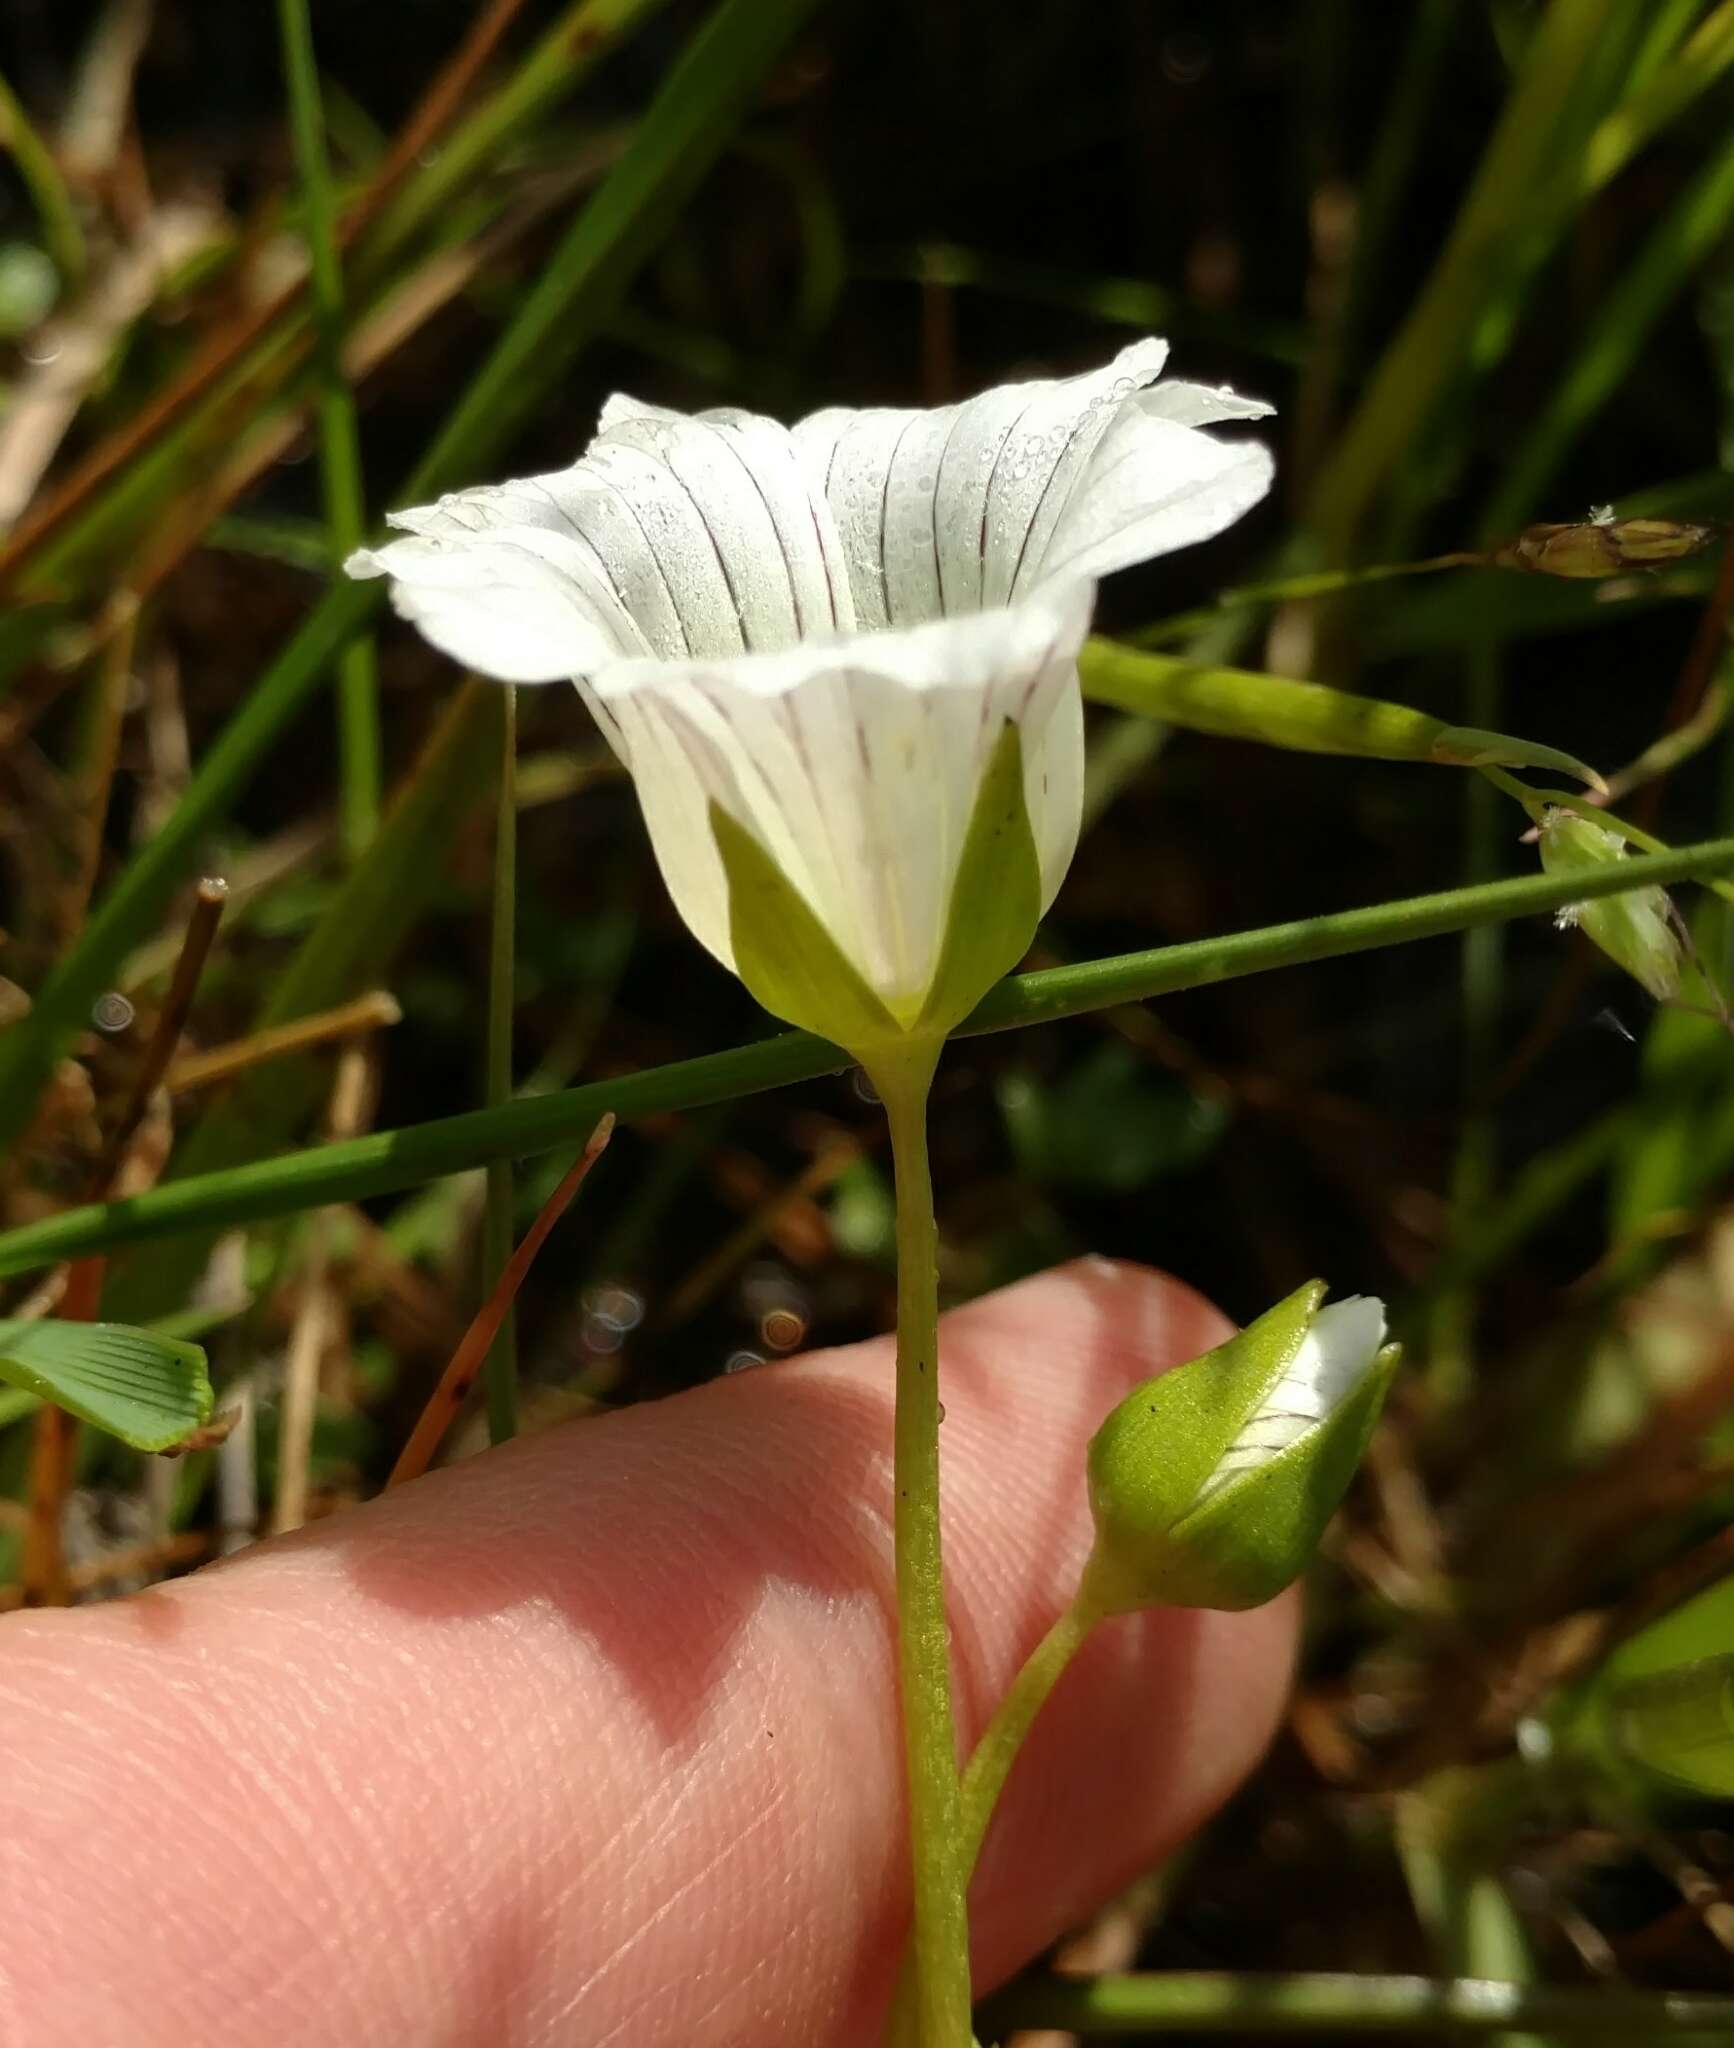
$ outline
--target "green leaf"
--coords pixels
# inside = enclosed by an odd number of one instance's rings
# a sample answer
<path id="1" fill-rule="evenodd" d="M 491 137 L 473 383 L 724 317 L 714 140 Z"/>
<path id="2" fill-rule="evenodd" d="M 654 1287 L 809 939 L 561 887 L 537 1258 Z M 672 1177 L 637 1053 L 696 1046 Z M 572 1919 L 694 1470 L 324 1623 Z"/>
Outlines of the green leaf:
<path id="1" fill-rule="evenodd" d="M 1604 1704 L 1609 1737 L 1617 1750 L 1627 1759 L 1684 1792 L 1734 1799 L 1734 1654 L 1723 1653 L 1610 1686 Z"/>
<path id="2" fill-rule="evenodd" d="M 1595 770 L 1558 750 L 1504 734 L 1453 727 L 1419 710 L 1310 682 L 1245 670 L 1205 665 L 1177 656 L 1127 648 L 1098 638 L 1087 642 L 1079 665 L 1083 688 L 1089 699 L 1174 726 L 1299 751 L 1360 758 L 1470 766 L 1529 766 L 1563 772 L 1599 789 L 1603 785 Z"/>
<path id="3" fill-rule="evenodd" d="M 1016 724 L 1006 721 L 977 794 L 954 885 L 939 965 L 916 1027 L 924 1033 L 949 1034 L 1000 979 L 1019 963 L 1034 937 L 1042 910 L 1040 866 L 1026 804 L 1020 735 Z"/>
<path id="4" fill-rule="evenodd" d="M 1734 1653 L 1734 1578 L 1721 1579 L 1670 1610 L 1618 1646 L 1593 1675 L 1564 1702 L 1554 1720 L 1563 1748 L 1614 1781 L 1645 1779 L 1697 1796 L 1734 1797 Z"/>
<path id="5" fill-rule="evenodd" d="M 729 886 L 730 940 L 737 973 L 753 996 L 771 1013 L 857 1053 L 905 1036 L 887 1008 L 842 953 L 813 910 L 756 838 L 714 802 L 709 817 Z"/>
<path id="6" fill-rule="evenodd" d="M 0 1380 L 55 1404 L 141 1451 L 163 1451 L 177 1444 L 209 1420 L 214 1400 L 203 1350 L 197 1346 L 126 1325 L 48 1320 L 0 1322 Z"/>

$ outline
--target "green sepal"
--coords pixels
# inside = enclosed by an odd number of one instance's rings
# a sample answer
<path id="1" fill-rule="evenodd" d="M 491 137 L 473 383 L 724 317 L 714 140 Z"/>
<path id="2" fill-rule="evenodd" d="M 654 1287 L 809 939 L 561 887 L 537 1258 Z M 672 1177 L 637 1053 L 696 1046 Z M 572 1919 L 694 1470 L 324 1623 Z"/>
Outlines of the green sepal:
<path id="1" fill-rule="evenodd" d="M 1221 1487 L 1170 1531 L 1155 1599 L 1158 1604 L 1236 1610 L 1258 1606 L 1275 1597 L 1305 1569 L 1360 1464 L 1400 1359 L 1400 1346 L 1383 1347 L 1356 1389 L 1325 1419 L 1265 1463 Z"/>
<path id="2" fill-rule="evenodd" d="M 37 1395 L 141 1451 L 156 1452 L 172 1448 L 210 1420 L 214 1397 L 202 1348 L 129 1325 L 34 1319 L 0 1322 L 0 1381 Z"/>
<path id="3" fill-rule="evenodd" d="M 1019 964 L 1035 934 L 1042 910 L 1040 864 L 1027 808 L 1019 728 L 1007 719 L 979 787 L 957 871 L 937 970 L 914 1027 L 918 1033 L 944 1036 L 971 1013 L 989 989 Z"/>
<path id="4" fill-rule="evenodd" d="M 729 886 L 730 938 L 737 973 L 754 997 L 770 1012 L 836 1043 L 873 1066 L 876 1055 L 913 1041 L 938 1044 L 1022 958 L 1034 936 L 1041 910 L 1040 867 L 1024 794 L 1019 728 L 1008 719 L 989 759 L 965 836 L 934 980 L 908 1014 L 897 1014 L 868 985 L 760 842 L 714 801 L 709 819 Z"/>
<path id="5" fill-rule="evenodd" d="M 1656 887 L 1643 887 L 1589 901 L 1561 914 L 1561 922 L 1577 922 L 1596 945 L 1660 1001 L 1669 1001 L 1680 993 L 1682 945 L 1670 921 L 1667 893 Z M 1542 868 L 1547 874 L 1567 876 L 1594 872 L 1629 859 L 1625 844 L 1616 832 L 1562 807 L 1544 812 L 1538 834 Z"/>
<path id="6" fill-rule="evenodd" d="M 903 1036 L 896 1020 L 840 950 L 810 906 L 755 837 L 713 801 L 709 818 L 729 887 L 730 939 L 736 971 L 749 991 L 765 1009 L 858 1055 Z"/>
<path id="7" fill-rule="evenodd" d="M 1168 1586 L 1177 1562 L 1172 1550 L 1174 1531 L 1195 1508 L 1199 1491 L 1299 1350 L 1325 1296 L 1327 1284 L 1317 1279 L 1304 1285 L 1223 1344 L 1135 1389 L 1111 1413 L 1090 1441 L 1087 1484 L 1098 1536 L 1086 1583 L 1090 1599 L 1109 1613 L 1172 1601 Z"/>

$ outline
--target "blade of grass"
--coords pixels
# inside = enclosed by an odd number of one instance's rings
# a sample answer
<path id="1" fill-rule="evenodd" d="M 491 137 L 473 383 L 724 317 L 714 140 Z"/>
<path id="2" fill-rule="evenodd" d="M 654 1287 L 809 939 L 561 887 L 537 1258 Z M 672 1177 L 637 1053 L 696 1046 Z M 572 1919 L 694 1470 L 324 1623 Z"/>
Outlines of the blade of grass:
<path id="1" fill-rule="evenodd" d="M 606 1110 L 598 1119 L 579 1158 L 550 1197 L 494 1283 L 489 1296 L 461 1341 L 386 1482 L 388 1488 L 418 1476 L 425 1470 L 467 1396 L 531 1266 L 546 1239 L 609 1143 L 616 1120 Z"/>
<path id="2" fill-rule="evenodd" d="M 1458 1979 L 1347 1973 L 1166 1972 L 1025 1980 L 995 1995 L 982 2017 L 988 2040 L 1002 2029 L 1055 2029 L 1087 2035 L 1297 2035 L 1334 2038 L 1347 2034 L 1389 2034 L 1428 2038 L 1495 2035 L 1519 2026 L 1566 2036 L 1658 2044 L 1676 2036 L 1704 2042 L 1726 2038 L 1734 2027 L 1734 2000 L 1724 1996 L 1649 1990 L 1606 1983 L 1563 1987 Z"/>
<path id="3" fill-rule="evenodd" d="M 0 76 L 0 147 L 10 152 L 36 212 L 46 250 L 67 290 L 76 290 L 83 282 L 87 265 L 87 252 L 76 209 L 52 154 L 33 127 L 7 81 Z"/>
<path id="4" fill-rule="evenodd" d="M 315 327 L 321 481 L 332 572 L 340 575 L 342 562 L 362 543 L 365 518 L 359 435 L 353 399 L 344 375 L 341 354 L 346 321 L 344 285 L 336 231 L 336 206 L 326 143 L 324 114 L 307 0 L 279 0 L 278 14 Z M 378 830 L 381 776 L 377 670 L 372 635 L 361 632 L 343 649 L 338 661 L 340 808 L 345 844 L 351 858 L 357 858 Z"/>
<path id="5" fill-rule="evenodd" d="M 846 1055 L 820 1039 L 796 1031 L 737 1049 L 568 1090 L 163 1185 L 130 1201 L 80 1208 L 0 1235 L 0 1277 L 30 1270 L 54 1260 L 141 1239 L 290 1213 L 319 1203 L 362 1200 L 507 1158 L 549 1150 L 588 1129 L 606 1108 L 624 1120 L 710 1104 L 846 1068 Z M 1038 972 L 1002 982 L 960 1028 L 964 1036 L 1013 1029 L 1252 975 L 1557 910 L 1567 902 L 1734 873 L 1734 839 L 1729 837 L 1563 879 L 1540 874 Z"/>
<path id="6" fill-rule="evenodd" d="M 817 0 L 723 0 L 691 42 L 614 169 L 560 245 L 401 495 L 425 497 L 474 473 L 506 440 L 608 317 L 630 279 L 653 251 L 737 124 L 766 72 Z M 0 1040 L 0 1148 L 22 1132 L 46 1079 L 128 951 L 147 938 L 210 831 L 223 819 L 266 753 L 343 646 L 372 616 L 382 600 L 378 583 L 344 583 L 330 592 L 262 676 L 244 705 L 218 737 L 167 824 L 133 860 L 86 926 L 78 945 L 38 992 L 31 1013 Z"/>
<path id="7" fill-rule="evenodd" d="M 361 861 L 348 871 L 307 938 L 271 986 L 255 1019 L 255 1028 L 280 1044 L 286 1026 L 330 1010 L 381 981 L 411 938 L 445 876 L 444 852 L 485 789 L 488 764 L 487 736 L 494 714 L 494 686 L 472 681 L 453 698 L 389 807 L 384 826 Z M 244 1074 L 177 1148 L 171 1177 L 209 1173 L 289 1142 L 328 1090 L 324 1065 L 313 1057 L 283 1058 Z M 208 1250 L 208 1240 L 192 1237 L 149 1261 L 130 1262 L 113 1276 L 110 1300 L 130 1321 L 150 1320 L 184 1301 Z"/>
<path id="8" fill-rule="evenodd" d="M 1579 181 L 1572 175 L 1563 207 L 1557 158 L 1560 125 L 1608 29 L 1613 0 L 1553 0 L 1534 32 L 1518 78 L 1438 261 L 1317 482 L 1308 519 L 1328 563 L 1349 559 L 1358 530 L 1388 470 L 1429 415 L 1438 394 L 1465 361 L 1470 339 L 1494 295 L 1510 276 L 1515 252 L 1564 219 Z"/>
<path id="9" fill-rule="evenodd" d="M 0 588 L 33 588 L 76 547 L 84 525 L 105 515 L 104 483 L 127 489 L 132 469 L 158 453 L 160 442 L 182 430 L 209 398 L 219 404 L 298 338 L 308 280 L 300 279 L 211 338 L 176 378 L 70 470 L 65 479 L 0 546 Z M 473 68 L 486 54 L 468 41 L 441 74 L 406 126 L 399 143 L 414 142 L 413 150 L 393 149 L 376 180 L 344 218 L 344 240 L 365 228 L 385 202 L 414 203 L 415 183 L 400 191 L 407 163 L 418 165 Z M 663 0 L 591 0 L 573 10 L 561 26 L 570 30 L 567 65 L 560 81 L 563 92 L 574 90 L 621 33 Z M 512 130 L 493 121 L 486 101 L 432 163 L 418 169 L 416 183 L 456 156 L 471 177 L 487 166 L 487 147 L 502 142 Z M 475 123 L 489 124 L 477 137 L 469 133 Z"/>
<path id="10" fill-rule="evenodd" d="M 1701 24 L 1677 55 L 1643 79 L 1635 91 L 1600 123 L 1594 136 L 1583 167 L 1583 189 L 1586 194 L 1600 189 L 1651 139 L 1681 114 L 1734 64 L 1734 0 L 1723 0 Z"/>
<path id="11" fill-rule="evenodd" d="M 516 835 L 516 690 L 508 685 L 497 691 L 500 756 L 496 821 L 484 1093 L 487 1106 L 496 1109 L 510 1100 L 513 1092 L 513 1030 L 515 1001 Z M 515 1435 L 517 1424 L 517 1357 L 515 1308 L 508 1300 L 484 1363 L 490 1442 L 500 1443 Z M 483 1222 L 483 1288 L 490 1291 L 498 1285 L 512 1254 L 515 1186 L 512 1161 L 497 1160 L 489 1164 Z"/>
<path id="12" fill-rule="evenodd" d="M 667 0 L 579 0 L 568 6 L 504 85 L 453 130 L 439 150 L 382 215 L 365 251 L 370 266 L 400 247 L 426 223 L 438 216 L 513 139 L 545 116 L 569 95 L 596 55 L 653 15 Z"/>
<path id="13" fill-rule="evenodd" d="M 1734 213 L 1734 138 L 1731 134 L 1712 155 L 1662 219 L 1645 229 L 1636 260 L 1599 304 L 1566 375 L 1553 384 L 1550 397 L 1524 435 L 1483 520 L 1482 532 L 1489 537 L 1513 531 L 1529 516 L 1573 442 L 1631 372 L 1652 329 L 1696 268 L 1721 244 Z"/>

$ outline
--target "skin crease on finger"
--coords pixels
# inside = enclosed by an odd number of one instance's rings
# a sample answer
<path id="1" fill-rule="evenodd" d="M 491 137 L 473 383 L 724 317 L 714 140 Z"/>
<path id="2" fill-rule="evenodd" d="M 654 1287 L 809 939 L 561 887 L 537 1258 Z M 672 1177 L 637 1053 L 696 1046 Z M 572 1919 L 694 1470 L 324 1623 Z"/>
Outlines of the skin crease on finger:
<path id="1" fill-rule="evenodd" d="M 890 1610 L 890 1349 L 883 1340 L 785 1363 L 506 1447 L 227 1563 L 105 1608 L 11 1618 L 0 1627 L 0 2034 L 7 2044 L 576 2044 L 576 2048 L 867 2046 L 884 2009 L 906 1915 Z M 1276 1724 L 1293 1649 L 1292 1601 L 1245 1615 L 1157 1614 L 1105 1624 L 1064 1679 L 1020 1758 L 973 1893 L 978 1986 L 995 1982 L 1195 1828 L 1246 1773 Z M 1228 1327 L 1198 1296 L 1145 1270 L 1088 1259 L 958 1310 L 943 1325 L 945 1513 L 960 1721 L 970 1735 L 1068 1594 L 1089 1541 L 1081 1458 L 1092 1427 L 1133 1381 L 1217 1342 Z"/>

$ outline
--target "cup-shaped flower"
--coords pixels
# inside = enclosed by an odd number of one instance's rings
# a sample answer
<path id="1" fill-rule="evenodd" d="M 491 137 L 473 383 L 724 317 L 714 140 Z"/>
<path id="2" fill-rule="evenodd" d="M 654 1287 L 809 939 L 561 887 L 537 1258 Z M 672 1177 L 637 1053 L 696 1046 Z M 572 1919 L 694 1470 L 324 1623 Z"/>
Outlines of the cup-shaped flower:
<path id="1" fill-rule="evenodd" d="M 439 648 L 507 682 L 574 680 L 637 785 L 654 849 L 676 905 L 699 938 L 776 1012 L 858 1049 L 884 1035 L 945 1032 L 1024 951 L 1072 856 L 1082 807 L 1082 714 L 1075 667 L 1099 575 L 1214 535 L 1255 503 L 1270 485 L 1269 451 L 1202 430 L 1268 413 L 1264 404 L 1198 385 L 1158 381 L 1166 347 L 1146 340 L 1094 374 L 1006 386 L 939 411 L 824 410 L 791 428 L 735 409 L 685 416 L 615 397 L 583 459 L 564 472 L 459 493 L 392 518 L 405 536 L 350 558 L 351 574 L 390 576 L 394 602 Z"/>
<path id="2" fill-rule="evenodd" d="M 1555 917 L 1560 928 L 1579 926 L 1593 942 L 1661 1002 L 1679 995 L 1682 949 L 1665 890 L 1652 885 L 1563 907 Z M 1626 845 L 1617 833 L 1560 805 L 1542 813 L 1538 835 L 1542 866 L 1548 874 L 1569 876 L 1591 872 L 1628 858 Z"/>
<path id="3" fill-rule="evenodd" d="M 1089 1447 L 1089 1488 L 1097 1540 L 1084 1579 L 1083 1603 L 1097 1613 L 1125 1612 L 1156 1604 L 1240 1610 L 1270 1600 L 1303 1570 L 1360 1461 L 1398 1361 L 1397 1347 L 1385 1343 L 1384 1305 L 1372 1297 L 1351 1297 L 1323 1308 L 1324 1282 L 1308 1283 L 1218 1348 L 1137 1388 L 1107 1418 Z"/>

